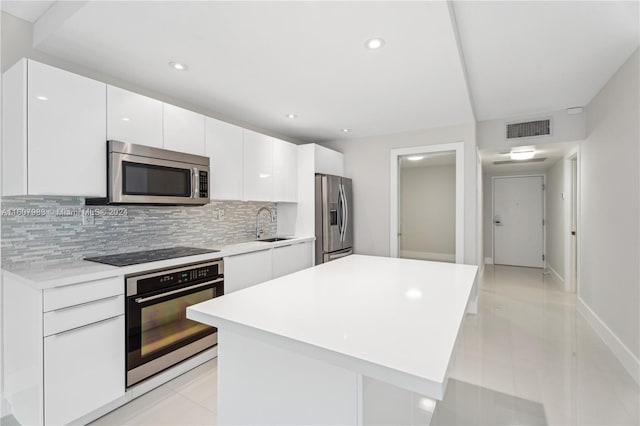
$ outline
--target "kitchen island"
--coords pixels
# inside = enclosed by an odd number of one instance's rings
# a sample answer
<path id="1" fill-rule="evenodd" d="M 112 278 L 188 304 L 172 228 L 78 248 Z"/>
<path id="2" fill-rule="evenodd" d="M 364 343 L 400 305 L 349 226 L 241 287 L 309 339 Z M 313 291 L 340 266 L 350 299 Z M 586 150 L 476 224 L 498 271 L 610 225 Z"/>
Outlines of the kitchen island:
<path id="1" fill-rule="evenodd" d="M 374 423 L 428 424 L 436 400 L 442 400 L 446 388 L 449 366 L 477 273 L 477 266 L 369 256 L 352 255 L 189 307 L 186 317 L 218 328 L 218 424 L 347 424 L 356 425 Z"/>

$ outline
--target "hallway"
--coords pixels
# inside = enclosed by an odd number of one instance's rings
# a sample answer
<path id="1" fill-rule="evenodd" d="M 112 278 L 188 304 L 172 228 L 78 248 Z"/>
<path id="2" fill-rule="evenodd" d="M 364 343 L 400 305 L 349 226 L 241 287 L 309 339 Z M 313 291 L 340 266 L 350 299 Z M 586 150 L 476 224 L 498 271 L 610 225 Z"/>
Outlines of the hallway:
<path id="1" fill-rule="evenodd" d="M 478 390 L 473 398 L 482 402 L 482 412 L 465 414 L 458 403 L 459 413 L 454 420 L 448 412 L 446 421 L 440 422 L 437 408 L 433 424 L 544 424 L 563 425 L 574 424 L 611 425 L 640 423 L 640 398 L 639 387 L 614 356 L 577 311 L 575 295 L 566 293 L 539 269 L 486 265 L 479 288 L 479 311 L 477 316 L 468 316 L 464 324 L 451 375 L 452 379 L 495 391 L 493 397 Z M 543 404 L 546 420 L 532 415 L 533 401 Z M 448 392 L 444 405 L 456 398 Z"/>

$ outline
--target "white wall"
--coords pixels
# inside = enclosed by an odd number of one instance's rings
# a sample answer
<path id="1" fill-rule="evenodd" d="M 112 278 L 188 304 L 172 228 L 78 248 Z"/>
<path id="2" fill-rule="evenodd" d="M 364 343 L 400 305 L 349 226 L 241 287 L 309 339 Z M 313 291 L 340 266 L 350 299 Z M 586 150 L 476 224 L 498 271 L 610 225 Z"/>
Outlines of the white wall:
<path id="1" fill-rule="evenodd" d="M 501 119 L 482 121 L 477 123 L 477 142 L 480 149 L 501 149 L 507 147 L 540 144 L 558 142 L 565 142 L 583 140 L 585 133 L 585 122 L 586 114 L 569 115 L 565 110 Z M 507 122 L 508 123 L 551 118 L 552 133 L 550 136 L 529 138 L 521 138 L 514 140 L 506 140 L 505 127 Z"/>
<path id="2" fill-rule="evenodd" d="M 580 203 L 581 229 L 578 235 L 580 260 L 578 296 L 634 356 L 637 370 L 640 353 L 640 169 L 639 78 L 639 55 L 637 50 L 616 73 L 589 104 L 587 111 L 587 136 L 581 147 L 580 172 Z"/>
<path id="3" fill-rule="evenodd" d="M 345 176 L 353 178 L 354 208 L 354 249 L 356 253 L 383 256 L 389 256 L 390 178 L 390 149 L 457 142 L 464 142 L 465 155 L 464 166 L 465 170 L 464 219 L 464 263 L 477 264 L 476 225 L 477 218 L 476 201 L 477 178 L 476 167 L 475 125 L 469 124 L 373 137 L 329 142 L 323 145 L 344 153 Z"/>
<path id="4" fill-rule="evenodd" d="M 565 244 L 567 240 L 567 226 L 565 223 L 565 209 L 570 207 L 570 200 L 568 192 L 563 200 L 563 194 L 565 190 L 565 160 L 560 158 L 547 172 L 546 189 L 545 193 L 546 213 L 546 259 L 547 267 L 552 269 L 561 283 L 564 283 L 565 275 Z"/>
<path id="5" fill-rule="evenodd" d="M 401 214 L 402 234 L 400 251 L 403 257 L 412 257 L 422 259 L 455 261 L 455 165 L 450 165 L 401 168 Z"/>
<path id="6" fill-rule="evenodd" d="M 187 109 L 252 130 L 294 143 L 303 143 L 284 135 L 278 134 L 258 128 L 248 123 L 230 119 L 221 115 L 216 111 L 201 107 L 147 88 L 133 84 L 114 76 L 67 61 L 45 53 L 33 48 L 33 27 L 31 23 L 18 18 L 5 12 L 1 12 L 0 58 L 1 72 L 5 71 L 20 59 L 25 57 L 65 70 L 97 80 Z"/>

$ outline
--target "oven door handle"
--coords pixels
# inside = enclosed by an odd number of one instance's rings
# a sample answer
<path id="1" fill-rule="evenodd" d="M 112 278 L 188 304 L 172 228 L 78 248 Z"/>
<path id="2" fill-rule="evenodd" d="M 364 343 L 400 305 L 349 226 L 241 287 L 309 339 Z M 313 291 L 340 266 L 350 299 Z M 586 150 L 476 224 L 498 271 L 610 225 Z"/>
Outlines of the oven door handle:
<path id="1" fill-rule="evenodd" d="M 165 297 L 167 296 L 184 292 L 194 289 L 207 286 L 218 283 L 223 282 L 224 278 L 221 278 L 216 280 L 203 283 L 187 287 L 171 291 L 156 295 L 143 298 L 138 298 L 134 299 L 136 303 L 140 304 L 149 301 Z"/>

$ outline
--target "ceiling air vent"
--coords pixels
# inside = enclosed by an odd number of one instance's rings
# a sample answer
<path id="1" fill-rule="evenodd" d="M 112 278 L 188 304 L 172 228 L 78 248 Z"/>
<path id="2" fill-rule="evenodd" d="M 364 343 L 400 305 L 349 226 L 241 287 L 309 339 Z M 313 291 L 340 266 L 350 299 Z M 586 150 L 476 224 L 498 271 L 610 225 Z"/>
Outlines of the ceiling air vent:
<path id="1" fill-rule="evenodd" d="M 550 119 L 544 119 L 546 120 L 541 120 L 508 124 L 507 123 L 506 130 L 507 139 L 511 139 L 541 136 L 546 136 L 551 134 L 551 130 Z"/>

